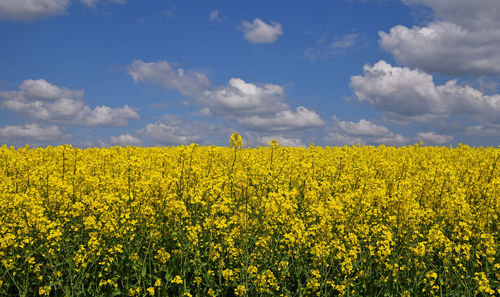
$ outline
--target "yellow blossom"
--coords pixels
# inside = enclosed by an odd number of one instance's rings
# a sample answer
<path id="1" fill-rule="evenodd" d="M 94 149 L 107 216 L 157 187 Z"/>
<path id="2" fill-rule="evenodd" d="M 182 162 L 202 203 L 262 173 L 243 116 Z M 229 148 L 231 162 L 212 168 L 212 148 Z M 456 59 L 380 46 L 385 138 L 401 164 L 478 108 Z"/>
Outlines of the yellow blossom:
<path id="1" fill-rule="evenodd" d="M 171 281 L 171 283 L 178 284 L 182 284 L 183 282 L 182 278 L 178 275 L 176 275 Z"/>

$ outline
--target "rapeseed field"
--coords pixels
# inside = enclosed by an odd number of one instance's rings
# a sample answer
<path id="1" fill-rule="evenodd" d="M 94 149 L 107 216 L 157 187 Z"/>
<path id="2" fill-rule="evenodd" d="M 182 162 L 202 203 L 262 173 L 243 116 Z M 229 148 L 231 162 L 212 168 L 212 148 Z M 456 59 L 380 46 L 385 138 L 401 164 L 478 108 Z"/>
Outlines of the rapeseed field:
<path id="1" fill-rule="evenodd" d="M 272 141 L 267 147 L 243 148 L 241 137 L 234 133 L 228 147 L 190 145 L 165 148 L 120 147 L 80 149 L 68 145 L 35 149 L 0 146 L 0 296 L 487 296 L 500 295 L 499 226 L 500 202 L 500 150 L 496 148 L 477 148 L 461 145 L 455 148 L 414 145 L 405 147 L 365 146 L 289 148 Z"/>

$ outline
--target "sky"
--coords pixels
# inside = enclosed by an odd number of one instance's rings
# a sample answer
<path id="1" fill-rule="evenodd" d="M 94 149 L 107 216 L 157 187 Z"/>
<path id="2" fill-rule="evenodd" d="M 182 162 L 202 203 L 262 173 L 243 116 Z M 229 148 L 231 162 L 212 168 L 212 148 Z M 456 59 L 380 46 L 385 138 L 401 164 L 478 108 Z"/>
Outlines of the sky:
<path id="1" fill-rule="evenodd" d="M 84 148 L 110 146 L 166 146 L 191 144 L 228 146 L 229 135 L 238 131 L 247 147 L 266 145 L 274 138 L 283 146 L 307 146 L 312 142 L 320 146 L 367 145 L 406 146 L 421 142 L 425 145 L 456 146 L 461 143 L 473 146 L 500 146 L 500 6 L 498 0 L 439 0 L 243 1 L 86 0 L 0 0 L 0 144 L 40 146 L 68 144 Z"/>

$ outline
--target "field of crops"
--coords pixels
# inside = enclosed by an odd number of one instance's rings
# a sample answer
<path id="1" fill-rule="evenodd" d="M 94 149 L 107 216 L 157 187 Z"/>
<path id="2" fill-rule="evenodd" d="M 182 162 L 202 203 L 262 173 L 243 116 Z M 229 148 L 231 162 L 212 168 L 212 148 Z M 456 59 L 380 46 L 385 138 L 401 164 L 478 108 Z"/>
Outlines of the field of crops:
<path id="1" fill-rule="evenodd" d="M 32 149 L 0 147 L 0 296 L 328 296 L 487 296 L 500 294 L 500 167 L 500 148 L 473 148 L 461 145 L 455 148 L 414 146 L 403 147 L 365 146 L 291 148 L 281 147 L 274 141 L 268 147 L 244 148 L 236 137 L 229 147 L 202 147 L 195 145 L 166 148 L 116 147 L 84 150 L 65 146 Z"/>

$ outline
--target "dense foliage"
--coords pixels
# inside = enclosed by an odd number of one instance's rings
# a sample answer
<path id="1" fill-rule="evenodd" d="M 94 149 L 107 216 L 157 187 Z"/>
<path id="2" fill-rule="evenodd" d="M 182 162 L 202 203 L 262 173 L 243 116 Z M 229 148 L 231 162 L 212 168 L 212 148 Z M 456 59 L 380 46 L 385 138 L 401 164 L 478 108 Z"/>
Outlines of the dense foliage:
<path id="1" fill-rule="evenodd" d="M 472 148 L 461 145 L 457 148 L 412 146 L 399 148 L 362 146 L 291 148 L 281 147 L 274 141 L 267 147 L 241 149 L 241 138 L 232 136 L 230 147 L 200 147 L 195 145 L 164 148 L 116 147 L 84 150 L 65 146 L 32 149 L 0 147 L 0 296 L 151 296 L 468 296 L 500 294 L 499 227 L 500 201 L 500 150 L 495 148 Z"/>

